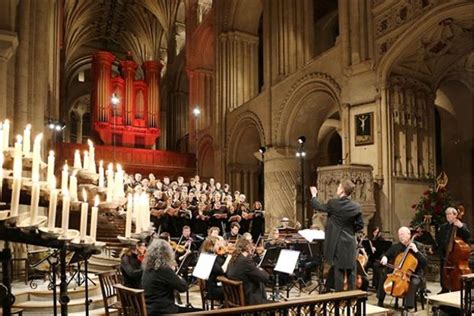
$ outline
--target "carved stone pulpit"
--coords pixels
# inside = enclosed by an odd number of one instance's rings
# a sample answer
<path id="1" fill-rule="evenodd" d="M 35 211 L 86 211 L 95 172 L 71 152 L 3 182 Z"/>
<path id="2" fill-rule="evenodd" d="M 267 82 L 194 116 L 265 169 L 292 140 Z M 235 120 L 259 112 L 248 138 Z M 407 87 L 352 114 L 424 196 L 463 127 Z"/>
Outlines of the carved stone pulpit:
<path id="1" fill-rule="evenodd" d="M 364 230 L 367 231 L 367 227 L 369 222 L 373 217 L 376 211 L 374 197 L 374 185 L 372 173 L 373 169 L 371 165 L 350 164 L 346 165 L 340 165 L 320 167 L 317 169 L 318 175 L 317 188 L 318 186 L 318 197 L 321 202 L 325 203 L 330 199 L 336 197 L 336 191 L 341 180 L 348 179 L 352 181 L 355 185 L 355 189 L 351 196 L 353 200 L 360 204 L 361 206 L 364 218 Z M 325 223 L 325 215 L 318 213 L 312 218 L 316 225 L 320 222 Z"/>

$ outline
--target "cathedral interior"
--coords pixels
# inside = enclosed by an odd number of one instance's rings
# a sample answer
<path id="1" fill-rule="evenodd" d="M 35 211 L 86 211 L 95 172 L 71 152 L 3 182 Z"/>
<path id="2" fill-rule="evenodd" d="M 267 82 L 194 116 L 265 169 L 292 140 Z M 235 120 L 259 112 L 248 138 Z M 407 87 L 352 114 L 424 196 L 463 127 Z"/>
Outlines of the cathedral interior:
<path id="1" fill-rule="evenodd" d="M 266 211 L 266 230 L 276 227 L 284 216 L 307 227 L 313 223 L 325 223 L 325 217 L 311 210 L 309 186 L 317 185 L 322 201 L 334 197 L 340 179 L 350 179 L 357 185 L 352 198 L 362 206 L 366 228 L 378 227 L 395 236 L 398 228 L 409 224 L 414 215 L 414 206 L 442 173 L 449 179 L 446 186 L 455 201 L 463 205 L 466 211 L 464 221 L 474 228 L 473 203 L 473 158 L 474 2 L 466 0 L 110 0 L 3 0 L 0 5 L 0 120 L 9 119 L 11 124 L 10 143 L 30 123 L 33 134 L 44 132 L 44 147 L 41 153 L 45 162 L 49 148 L 57 150 L 57 170 L 61 170 L 64 159 L 72 162 L 74 150 L 86 148 L 89 138 L 97 145 L 96 155 L 105 160 L 123 163 L 125 171 L 186 178 L 197 174 L 206 181 L 213 179 L 245 194 L 249 202 L 261 201 Z M 64 125 L 60 132 L 48 126 L 56 122 Z"/>

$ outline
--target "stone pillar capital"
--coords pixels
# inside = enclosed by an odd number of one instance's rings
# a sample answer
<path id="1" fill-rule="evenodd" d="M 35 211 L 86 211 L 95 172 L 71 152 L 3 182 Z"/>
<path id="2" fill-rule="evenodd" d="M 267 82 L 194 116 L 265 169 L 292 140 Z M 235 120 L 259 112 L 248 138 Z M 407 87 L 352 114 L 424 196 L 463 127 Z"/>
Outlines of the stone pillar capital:
<path id="1" fill-rule="evenodd" d="M 148 60 L 150 61 L 145 61 L 142 66 L 143 71 L 144 70 L 146 74 L 160 74 L 163 67 L 163 65 L 160 61 Z"/>
<path id="2" fill-rule="evenodd" d="M 18 38 L 16 33 L 4 30 L 0 30 L 0 60 L 7 62 L 13 55 L 18 45 Z"/>
<path id="3" fill-rule="evenodd" d="M 100 64 L 106 64 L 111 65 L 115 59 L 115 57 L 112 53 L 104 51 L 99 51 L 95 53 L 94 53 L 93 57 L 94 61 L 98 62 Z"/>

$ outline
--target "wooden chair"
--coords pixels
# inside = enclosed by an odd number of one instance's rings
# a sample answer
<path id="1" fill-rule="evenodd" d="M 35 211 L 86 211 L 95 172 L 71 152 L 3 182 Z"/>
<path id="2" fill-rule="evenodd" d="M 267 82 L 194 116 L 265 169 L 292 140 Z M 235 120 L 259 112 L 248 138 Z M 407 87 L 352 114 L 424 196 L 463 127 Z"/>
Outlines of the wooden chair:
<path id="1" fill-rule="evenodd" d="M 116 288 L 119 299 L 121 303 L 122 311 L 122 315 L 127 316 L 147 316 L 147 312 L 144 294 L 144 289 L 135 289 L 127 287 L 121 284 L 115 284 L 114 287 Z"/>
<path id="2" fill-rule="evenodd" d="M 224 307 L 229 308 L 234 307 L 245 306 L 245 296 L 243 286 L 243 282 L 239 281 L 231 280 L 223 276 L 217 276 L 217 280 L 222 283 L 223 287 L 224 295 Z"/>
<path id="3" fill-rule="evenodd" d="M 207 287 L 207 281 L 202 279 L 198 279 L 197 278 L 200 291 L 202 302 L 202 309 L 205 310 L 213 310 L 214 308 L 214 299 L 213 299 L 209 297 L 209 293 Z"/>
<path id="4" fill-rule="evenodd" d="M 122 280 L 121 276 L 117 270 L 110 270 L 112 271 L 107 271 L 99 273 L 98 275 L 102 294 L 105 311 L 106 316 L 110 315 L 112 309 L 118 310 L 120 316 L 121 306 L 119 300 L 118 302 L 117 292 L 114 286 L 116 284 L 121 284 Z"/>

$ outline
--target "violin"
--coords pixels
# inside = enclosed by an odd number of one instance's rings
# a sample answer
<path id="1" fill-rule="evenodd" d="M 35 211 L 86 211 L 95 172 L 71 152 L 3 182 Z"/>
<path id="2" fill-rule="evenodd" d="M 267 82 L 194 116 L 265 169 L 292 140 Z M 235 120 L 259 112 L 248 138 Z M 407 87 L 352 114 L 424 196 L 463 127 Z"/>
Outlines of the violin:
<path id="1" fill-rule="evenodd" d="M 410 250 L 411 249 L 407 246 L 404 252 L 400 254 L 396 257 L 394 265 L 386 264 L 387 267 L 393 268 L 393 272 L 387 275 L 387 279 L 384 283 L 384 291 L 388 294 L 394 297 L 404 298 L 408 292 L 409 287 L 410 283 L 410 278 L 415 275 L 414 273 L 418 264 L 418 260 Z M 413 235 L 408 246 L 412 243 L 416 235 Z"/>
<path id="2" fill-rule="evenodd" d="M 181 245 L 174 241 L 170 241 L 171 248 L 173 249 L 175 253 L 183 253 L 187 250 L 186 249 L 185 245 Z"/>
<path id="3" fill-rule="evenodd" d="M 456 291 L 460 290 L 462 286 L 461 281 L 461 276 L 467 274 L 471 273 L 469 265 L 469 261 L 471 246 L 465 242 L 461 238 L 457 237 L 457 226 L 453 225 L 451 233 L 450 239 L 446 253 L 446 260 L 443 269 L 443 279 L 445 287 L 452 291 Z M 457 219 L 461 220 L 464 214 L 464 207 L 460 205 L 458 213 Z"/>

